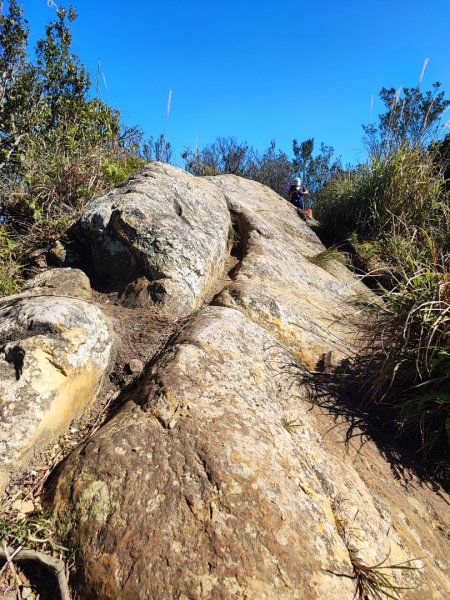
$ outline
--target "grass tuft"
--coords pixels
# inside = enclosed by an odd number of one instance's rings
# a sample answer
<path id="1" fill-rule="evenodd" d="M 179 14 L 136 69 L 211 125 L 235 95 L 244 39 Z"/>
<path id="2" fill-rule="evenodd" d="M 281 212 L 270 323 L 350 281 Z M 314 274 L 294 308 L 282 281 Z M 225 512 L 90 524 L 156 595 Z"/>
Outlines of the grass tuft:
<path id="1" fill-rule="evenodd" d="M 342 252 L 336 246 L 332 246 L 312 257 L 308 257 L 308 259 L 311 263 L 324 269 L 325 271 L 331 265 L 336 262 L 338 262 L 344 265 L 348 265 L 348 259 L 346 253 Z"/>
<path id="2" fill-rule="evenodd" d="M 384 416 L 426 458 L 427 463 L 437 466 L 442 476 L 450 466 L 450 212 L 448 182 L 445 178 L 445 166 L 432 148 L 410 147 L 406 144 L 383 158 L 372 157 L 367 164 L 337 174 L 321 191 L 316 207 L 325 238 L 335 244 L 346 243 L 352 249 L 354 266 L 367 274 L 367 281 L 376 287 L 382 300 L 362 326 L 361 350 L 353 365 L 352 377 L 358 398 L 362 395 L 367 406 L 378 407 L 382 404 Z"/>
<path id="3" fill-rule="evenodd" d="M 302 427 L 303 424 L 298 420 L 296 419 L 291 419 L 283 418 L 282 421 L 282 425 L 287 432 L 292 436 L 295 436 L 298 428 Z"/>
<path id="4" fill-rule="evenodd" d="M 450 461 L 450 276 L 448 256 L 439 249 L 426 231 L 411 233 L 412 242 L 408 252 L 396 266 L 396 283 L 393 288 L 384 290 L 383 302 L 364 331 L 362 350 L 354 365 L 355 384 L 363 391 L 365 401 L 371 404 L 383 404 L 390 410 L 400 432 L 417 438 L 420 451 L 426 456 L 438 455 L 441 461 Z M 418 253 L 415 247 L 422 248 L 426 242 L 428 251 Z"/>
<path id="5" fill-rule="evenodd" d="M 355 583 L 355 593 L 354 598 L 358 600 L 384 600 L 388 598 L 394 600 L 400 600 L 402 591 L 410 590 L 415 588 L 398 585 L 392 581 L 394 571 L 414 571 L 423 567 L 417 567 L 412 564 L 420 559 L 413 559 L 395 564 L 386 564 L 389 558 L 390 551 L 383 560 L 374 565 L 367 565 L 359 556 L 359 552 L 355 544 L 358 538 L 354 524 L 358 511 L 350 522 L 347 518 L 344 509 L 345 500 L 336 499 L 332 504 L 337 530 L 347 549 L 353 571 L 352 575 L 328 571 L 338 576 L 352 579 Z"/>

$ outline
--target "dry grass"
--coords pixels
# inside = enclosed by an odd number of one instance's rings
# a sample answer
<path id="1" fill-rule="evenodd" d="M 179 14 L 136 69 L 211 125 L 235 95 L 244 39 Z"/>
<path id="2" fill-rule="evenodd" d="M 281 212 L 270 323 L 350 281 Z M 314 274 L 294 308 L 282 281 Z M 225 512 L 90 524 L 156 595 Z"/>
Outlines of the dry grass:
<path id="1" fill-rule="evenodd" d="M 392 223 L 399 218 L 409 227 L 423 227 L 429 224 L 439 226 L 445 199 L 445 179 L 442 171 L 432 155 L 421 150 L 402 147 L 397 153 L 382 160 L 374 158 L 368 163 L 351 170 L 340 173 L 331 179 L 320 192 L 315 207 L 325 237 L 335 243 L 344 243 L 355 231 L 361 239 L 372 239 L 377 240 L 392 233 Z"/>
<path id="2" fill-rule="evenodd" d="M 384 290 L 383 304 L 378 307 L 375 318 L 362 334 L 363 350 L 354 365 L 355 385 L 362 389 L 366 402 L 373 404 L 382 404 L 388 408 L 400 432 L 408 434 L 409 439 L 416 439 L 420 451 L 427 457 L 435 454 L 441 467 L 448 465 L 450 444 L 450 275 L 448 254 L 442 251 L 427 231 L 410 231 L 410 243 L 406 253 L 404 248 L 395 259 L 394 275 L 396 282 L 392 289 Z"/>
<path id="3" fill-rule="evenodd" d="M 70 557 L 69 549 L 58 543 L 50 514 L 43 510 L 41 502 L 45 482 L 50 473 L 50 467 L 29 472 L 24 478 L 8 488 L 4 495 L 0 504 L 0 552 L 2 556 L 9 555 L 12 559 L 4 561 L 4 566 L 0 568 L 0 588 L 8 590 L 17 599 L 28 597 L 36 600 L 53 597 L 53 591 L 59 597 L 56 591 L 52 589 L 53 579 L 48 577 L 48 567 L 57 564 L 63 567 Z M 26 554 L 30 557 L 26 561 L 27 568 L 20 566 Z M 44 561 L 46 568 L 43 572 L 38 571 Z M 40 593 L 45 589 L 46 593 L 42 597 Z"/>
<path id="4" fill-rule="evenodd" d="M 347 254 L 341 251 L 335 246 L 332 246 L 312 257 L 308 257 L 308 259 L 311 263 L 324 269 L 325 271 L 331 265 L 336 262 L 338 262 L 344 265 L 348 265 L 348 258 Z"/>

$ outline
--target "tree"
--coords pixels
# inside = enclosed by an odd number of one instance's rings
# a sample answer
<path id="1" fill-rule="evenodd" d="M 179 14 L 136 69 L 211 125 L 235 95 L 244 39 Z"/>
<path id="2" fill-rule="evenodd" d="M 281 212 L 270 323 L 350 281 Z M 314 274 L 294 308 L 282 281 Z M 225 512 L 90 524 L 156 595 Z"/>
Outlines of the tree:
<path id="1" fill-rule="evenodd" d="M 89 75 L 84 66 L 80 64 L 79 58 L 71 52 L 72 35 L 69 26 L 78 16 L 73 9 L 57 9 L 57 19 L 49 23 L 46 28 L 46 37 L 37 42 L 37 66 L 40 77 L 40 84 L 42 88 L 42 93 L 45 97 L 45 112 L 43 116 L 43 124 L 46 129 L 53 129 L 78 113 L 84 104 L 91 83 Z"/>
<path id="2" fill-rule="evenodd" d="M 276 150 L 276 142 L 272 140 L 267 150 L 260 157 L 256 157 L 252 167 L 249 170 L 247 176 L 269 187 L 282 196 L 286 195 L 292 175 L 292 162 L 284 152 Z"/>
<path id="3" fill-rule="evenodd" d="M 45 36 L 37 42 L 34 61 L 28 56 L 28 28 L 17 0 L 10 0 L 8 15 L 0 14 L 0 165 L 2 171 L 2 185 L 0 189 L 0 205 L 15 214 L 26 213 L 31 220 L 37 215 L 58 213 L 58 206 L 78 206 L 94 193 L 122 180 L 143 161 L 138 157 L 142 135 L 137 128 L 121 128 L 120 113 L 99 99 L 90 97 L 91 78 L 72 48 L 71 25 L 77 16 L 73 9 L 58 9 L 54 20 L 50 21 L 45 30 Z M 8 191 L 11 186 L 17 191 L 13 194 Z"/>
<path id="4" fill-rule="evenodd" d="M 202 176 L 206 174 L 210 174 L 212 173 L 206 173 L 206 166 L 202 158 L 202 152 L 198 146 L 195 149 L 185 148 L 184 152 L 181 155 L 181 157 L 184 161 L 184 167 L 186 171 L 196 176 Z M 212 174 L 217 174 L 215 171 Z"/>
<path id="5" fill-rule="evenodd" d="M 120 131 L 120 114 L 98 99 L 89 100 L 90 80 L 89 74 L 76 55 L 71 52 L 72 35 L 69 26 L 77 17 L 74 10 L 57 9 L 57 18 L 46 26 L 46 36 L 37 43 L 35 64 L 26 57 L 29 34 L 27 23 L 23 17 L 23 12 L 16 0 L 10 0 L 8 15 L 0 14 L 0 168 L 6 168 L 20 170 L 20 162 L 27 153 L 27 147 L 38 141 L 47 147 L 57 142 L 58 152 L 63 147 L 73 147 L 73 143 L 117 143 Z"/>
<path id="6" fill-rule="evenodd" d="M 208 161 L 217 164 L 219 171 L 228 174 L 245 175 L 254 160 L 254 152 L 253 148 L 249 147 L 247 143 L 239 143 L 235 137 L 229 137 L 227 138 L 219 137 L 216 142 L 207 149 L 207 153 Z"/>
<path id="7" fill-rule="evenodd" d="M 290 159 L 287 154 L 276 149 L 276 143 L 273 139 L 268 148 L 261 154 L 246 143 L 238 142 L 235 137 L 222 138 L 218 137 L 215 142 L 202 149 L 198 147 L 194 149 L 186 148 L 182 156 L 185 162 L 185 170 L 197 176 L 225 174 L 233 174 L 252 179 L 268 186 L 279 194 L 286 197 L 288 192 L 290 182 L 294 176 L 301 176 L 305 184 L 312 193 L 316 193 L 334 173 L 341 169 L 340 159 L 334 159 L 334 149 L 330 146 L 321 144 L 319 153 L 313 157 L 314 139 L 310 139 L 298 144 L 297 140 L 293 140 L 294 159 Z"/>
<path id="8" fill-rule="evenodd" d="M 382 88 L 380 96 L 385 108 L 385 112 L 379 116 L 378 126 L 371 124 L 363 127 L 366 145 L 371 156 L 381 158 L 386 157 L 396 152 L 401 146 L 406 144 L 409 148 L 425 147 L 440 134 L 440 120 L 450 101 L 445 98 L 445 92 L 440 91 L 441 86 L 440 82 L 435 82 L 431 91 L 422 92 L 419 86 L 412 88 L 407 88 L 396 90 L 392 88 Z"/>
<path id="9" fill-rule="evenodd" d="M 152 135 L 143 147 L 143 156 L 146 161 L 153 160 L 171 164 L 172 160 L 173 150 L 171 144 L 166 140 L 165 133 L 161 133 L 156 139 Z"/>
<path id="10" fill-rule="evenodd" d="M 27 23 L 23 17 L 23 11 L 16 0 L 10 0 L 8 13 L 6 17 L 1 11 L 0 18 L 0 154 L 0 169 L 17 160 L 18 149 L 25 132 L 24 122 L 27 111 L 26 107 L 30 97 L 32 76 L 26 54 L 29 32 Z"/>
<path id="11" fill-rule="evenodd" d="M 86 139 L 105 142 L 117 139 L 120 131 L 120 113 L 112 109 L 99 99 L 89 99 L 91 80 L 86 68 L 81 64 L 79 57 L 71 52 L 72 36 L 70 25 L 77 19 L 77 13 L 72 9 L 57 9 L 57 18 L 47 25 L 45 38 L 38 41 L 36 51 L 37 57 L 36 68 L 38 79 L 36 86 L 40 91 L 39 111 L 35 123 L 36 132 L 47 137 L 55 132 L 64 133 L 72 140 Z"/>
<path id="12" fill-rule="evenodd" d="M 340 170 L 342 166 L 339 158 L 333 159 L 334 150 L 331 146 L 321 143 L 319 153 L 313 157 L 314 147 L 314 138 L 310 138 L 299 144 L 295 138 L 293 141 L 293 148 L 294 158 L 292 164 L 294 173 L 301 178 L 304 184 L 312 194 L 317 193 L 334 174 Z"/>
<path id="13" fill-rule="evenodd" d="M 253 148 L 248 146 L 247 142 L 241 143 L 234 137 L 218 137 L 215 142 L 206 146 L 202 151 L 198 147 L 194 150 L 188 148 L 183 152 L 182 157 L 185 162 L 185 169 L 189 172 L 195 175 L 204 175 L 231 174 L 246 176 L 255 161 L 256 154 Z"/>
<path id="14" fill-rule="evenodd" d="M 309 173 L 311 169 L 312 155 L 314 148 L 314 138 L 310 138 L 298 144 L 297 139 L 293 139 L 293 154 L 294 152 L 293 168 L 295 173 L 302 178 L 302 181 L 306 183 L 309 178 Z"/>

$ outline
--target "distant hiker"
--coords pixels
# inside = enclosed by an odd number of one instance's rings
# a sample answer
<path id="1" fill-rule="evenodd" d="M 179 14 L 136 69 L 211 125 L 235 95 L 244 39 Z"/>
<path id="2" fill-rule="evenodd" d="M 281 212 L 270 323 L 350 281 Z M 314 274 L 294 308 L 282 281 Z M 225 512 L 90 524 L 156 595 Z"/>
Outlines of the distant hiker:
<path id="1" fill-rule="evenodd" d="M 289 201 L 295 206 L 303 211 L 305 210 L 305 197 L 309 195 L 309 193 L 305 186 L 302 185 L 302 180 L 298 177 L 296 177 L 293 182 L 289 189 Z"/>

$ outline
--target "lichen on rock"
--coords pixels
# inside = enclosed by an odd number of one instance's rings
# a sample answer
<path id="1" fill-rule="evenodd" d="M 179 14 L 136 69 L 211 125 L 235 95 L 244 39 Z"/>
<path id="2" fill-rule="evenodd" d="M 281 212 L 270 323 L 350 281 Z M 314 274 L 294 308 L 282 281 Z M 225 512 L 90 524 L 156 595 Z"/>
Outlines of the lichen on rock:
<path id="1" fill-rule="evenodd" d="M 121 292 L 123 300 L 127 305 L 156 305 L 163 312 L 174 317 L 184 316 L 201 305 L 217 277 L 222 272 L 226 257 L 230 217 L 223 194 L 216 187 L 177 168 L 159 163 L 150 163 L 126 184 L 91 202 L 81 220 L 81 228 L 87 244 L 95 273 L 107 287 Z"/>
<path id="2" fill-rule="evenodd" d="M 17 474 L 26 467 L 32 457 L 47 448 L 95 397 L 113 357 L 114 345 L 111 325 L 98 308 L 84 299 L 90 291 L 84 275 L 70 269 L 63 269 L 63 278 L 59 273 L 38 275 L 35 281 L 29 284 L 22 295 L 11 300 L 5 297 L 0 305 L 0 406 L 2 425 L 0 432 L 1 467 L 4 488 L 10 474 Z M 52 279 L 56 281 L 59 277 L 59 285 L 43 285 Z M 67 271 L 71 271 L 72 281 L 70 285 Z M 70 289 L 72 296 L 66 296 Z"/>
<path id="3" fill-rule="evenodd" d="M 399 483 L 384 491 L 370 487 L 366 469 L 344 458 L 337 438 L 320 432 L 319 416 L 312 415 L 301 377 L 302 369 L 276 338 L 235 310 L 215 306 L 204 309 L 184 328 L 150 369 L 119 413 L 66 461 L 51 486 L 51 504 L 68 542 L 79 548 L 77 588 L 83 597 L 164 599 L 169 597 L 274 599 L 353 599 L 355 591 L 349 552 L 337 523 L 344 518 L 335 507 L 344 504 L 363 562 L 374 565 L 390 555 L 390 562 L 399 563 L 417 558 L 416 538 L 422 534 L 417 518 L 409 532 L 397 526 L 395 494 L 405 494 Z M 447 587 L 445 574 L 431 553 L 442 550 L 427 546 L 428 570 L 393 573 L 393 584 L 411 586 L 410 598 L 440 598 Z M 106 524 L 83 508 L 99 480 L 110 510 Z M 386 478 L 389 467 L 376 457 L 372 459 Z M 289 430 L 288 423 L 295 422 L 295 435 Z M 64 529 L 67 522 L 72 523 L 69 533 Z"/>

